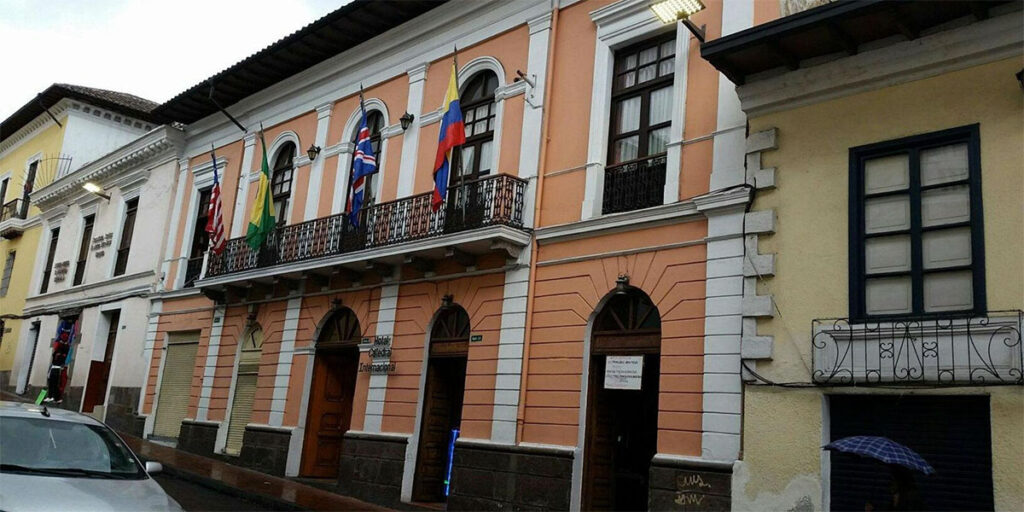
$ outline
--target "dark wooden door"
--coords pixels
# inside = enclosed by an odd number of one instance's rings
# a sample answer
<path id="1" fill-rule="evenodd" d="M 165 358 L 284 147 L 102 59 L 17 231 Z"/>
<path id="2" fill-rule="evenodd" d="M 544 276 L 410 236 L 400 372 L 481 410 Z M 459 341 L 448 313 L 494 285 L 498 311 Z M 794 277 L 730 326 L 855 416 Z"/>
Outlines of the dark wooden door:
<path id="1" fill-rule="evenodd" d="M 329 478 L 337 478 L 344 432 L 349 429 L 350 425 L 358 363 L 358 350 L 353 348 L 344 350 L 318 351 L 315 358 L 306 433 L 304 442 L 301 474 L 308 477 Z"/>
<path id="2" fill-rule="evenodd" d="M 413 500 L 423 502 L 445 502 L 444 485 L 448 460 L 448 447 L 453 429 L 460 428 L 461 416 L 466 374 L 466 357 L 433 357 L 428 364 L 428 368 L 422 424 L 417 455 L 416 472 L 413 491 Z"/>
<path id="3" fill-rule="evenodd" d="M 645 354 L 641 390 L 604 389 L 605 355 L 592 355 L 588 394 L 587 439 L 585 445 L 583 510 L 646 510 L 648 506 L 649 474 L 651 461 L 657 450 L 657 438 L 659 354 Z"/>
<path id="4" fill-rule="evenodd" d="M 114 348 L 119 322 L 119 311 L 115 311 L 110 316 L 110 322 L 108 330 L 103 361 L 91 361 L 88 380 L 83 399 L 82 412 L 93 412 L 96 405 L 104 405 L 109 378 Z"/>

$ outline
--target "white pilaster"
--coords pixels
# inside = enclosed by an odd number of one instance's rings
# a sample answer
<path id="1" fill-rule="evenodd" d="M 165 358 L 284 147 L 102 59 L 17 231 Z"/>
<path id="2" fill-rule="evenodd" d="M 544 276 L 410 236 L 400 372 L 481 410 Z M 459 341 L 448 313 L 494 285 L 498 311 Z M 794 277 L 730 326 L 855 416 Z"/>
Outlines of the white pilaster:
<path id="1" fill-rule="evenodd" d="M 310 220 L 316 218 L 323 179 L 325 155 L 321 153 L 312 163 L 308 185 L 303 220 Z M 315 136 L 314 144 L 322 149 L 327 147 L 327 139 L 333 103 L 326 103 L 316 107 L 317 117 L 317 130 Z"/>
<path id="2" fill-rule="evenodd" d="M 354 144 L 350 143 L 341 143 L 341 148 L 339 153 L 332 199 L 332 206 L 331 215 L 341 213 L 345 207 L 349 190 L 349 178 L 352 162 L 352 154 L 354 150 Z"/>
<path id="3" fill-rule="evenodd" d="M 501 327 L 499 341 L 492 424 L 491 441 L 504 444 L 515 444 L 522 369 L 525 334 L 526 309 L 529 279 L 529 268 L 530 250 L 523 250 L 520 259 L 521 268 L 506 271 L 503 297 Z"/>
<path id="4" fill-rule="evenodd" d="M 283 423 L 283 418 L 286 402 L 295 344 L 302 301 L 302 296 L 288 299 L 286 309 L 279 355 L 270 410 L 269 426 L 281 427 Z"/>
<path id="5" fill-rule="evenodd" d="M 519 163 L 519 177 L 528 180 L 527 189 L 525 193 L 523 219 L 525 227 L 533 227 L 536 196 L 535 187 L 540 164 L 539 151 L 541 144 L 544 105 L 546 94 L 545 88 L 551 28 L 551 12 L 528 21 L 530 35 L 529 40 L 527 74 L 536 85 L 526 91 L 525 96 Z"/>
<path id="6" fill-rule="evenodd" d="M 401 198 L 412 195 L 414 191 L 416 164 L 418 151 L 420 123 L 414 121 L 404 133 L 398 183 L 397 197 Z M 421 115 L 426 74 L 429 64 L 423 63 L 411 68 L 407 72 L 409 79 L 407 110 L 418 121 Z"/>
<path id="7" fill-rule="evenodd" d="M 388 377 L 387 373 L 371 373 L 366 405 L 366 410 L 363 431 L 377 433 L 381 432 L 381 428 Z M 390 284 L 382 287 L 378 315 L 376 336 L 393 336 L 394 332 L 395 318 L 399 288 L 399 284 Z M 374 361 L 384 363 L 390 360 L 386 360 Z"/>
<path id="8" fill-rule="evenodd" d="M 249 177 L 252 166 L 256 137 L 256 133 L 247 133 L 244 137 L 244 146 L 237 191 L 232 215 L 231 224 L 230 238 L 234 238 L 242 236 L 245 225 L 245 205 L 250 182 Z"/>
<path id="9" fill-rule="evenodd" d="M 154 299 L 150 302 L 149 315 L 144 342 L 143 353 L 143 358 L 147 364 L 146 370 L 143 373 L 139 401 L 136 409 L 142 415 L 144 405 L 152 361 L 153 350 L 157 336 L 160 315 L 162 311 L 162 301 L 159 299 Z"/>
<path id="10" fill-rule="evenodd" d="M 201 421 L 208 421 L 208 411 L 219 354 L 221 337 L 226 309 L 226 305 L 217 305 L 214 310 L 208 345 L 208 349 L 205 362 L 204 367 L 196 420 Z"/>
<path id="11" fill-rule="evenodd" d="M 666 149 L 667 154 L 666 173 L 664 191 L 664 204 L 670 204 L 678 201 L 681 176 L 681 164 L 682 142 L 685 132 L 685 111 L 688 70 L 688 60 L 691 32 L 681 23 L 677 23 L 676 30 L 674 71 L 672 116 L 669 139 L 672 143 Z"/>
<path id="12" fill-rule="evenodd" d="M 171 217 L 171 221 L 168 226 L 171 234 L 170 237 L 173 241 L 181 218 L 181 213 L 185 199 L 185 188 L 188 169 L 188 159 L 179 159 L 177 181 Z M 174 257 L 174 244 L 170 242 L 166 244 L 164 255 L 164 260 L 161 266 L 161 276 L 165 284 L 170 269 L 170 265 Z M 185 270 L 184 266 L 178 265 L 178 274 L 183 274 Z"/>
<path id="13" fill-rule="evenodd" d="M 712 191 L 746 183 L 746 175 L 744 167 L 745 130 L 733 128 L 746 126 L 746 117 L 741 108 L 735 85 L 724 74 L 719 73 L 716 133 L 713 144 L 713 160 L 710 187 Z M 753 23 L 753 0 L 724 0 L 722 19 L 722 37 L 751 27 Z"/>

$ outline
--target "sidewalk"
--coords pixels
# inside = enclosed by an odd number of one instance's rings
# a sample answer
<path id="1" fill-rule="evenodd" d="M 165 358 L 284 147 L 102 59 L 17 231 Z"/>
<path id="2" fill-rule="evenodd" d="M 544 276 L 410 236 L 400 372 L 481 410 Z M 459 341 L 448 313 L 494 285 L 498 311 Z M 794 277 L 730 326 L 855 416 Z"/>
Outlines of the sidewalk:
<path id="1" fill-rule="evenodd" d="M 122 434 L 126 442 L 134 452 L 142 458 L 163 463 L 166 472 L 180 478 L 197 482 L 222 492 L 238 495 L 276 509 L 288 510 L 339 511 L 361 510 L 372 511 L 385 511 L 389 509 L 285 479 L 250 470 Z"/>

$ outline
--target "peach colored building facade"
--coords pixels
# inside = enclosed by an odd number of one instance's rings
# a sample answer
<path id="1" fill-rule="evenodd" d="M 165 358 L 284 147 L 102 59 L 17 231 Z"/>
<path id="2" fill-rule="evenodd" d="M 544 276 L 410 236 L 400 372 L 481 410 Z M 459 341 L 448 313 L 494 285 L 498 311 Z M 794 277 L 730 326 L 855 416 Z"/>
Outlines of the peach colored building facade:
<path id="1" fill-rule="evenodd" d="M 645 0 L 525 1 L 513 2 L 402 3 L 366 41 L 347 41 L 339 26 L 382 14 L 376 4 L 351 4 L 210 79 L 228 111 L 249 129 L 244 133 L 213 107 L 195 101 L 199 85 L 160 107 L 160 114 L 186 124 L 187 141 L 180 167 L 163 270 L 164 288 L 153 302 L 145 350 L 149 368 L 139 405 L 147 436 L 175 439 L 179 448 L 281 475 L 333 478 L 341 491 L 377 503 L 446 502 L 451 509 L 648 507 L 654 509 L 728 507 L 731 467 L 740 454 L 741 411 L 740 342 L 745 284 L 743 229 L 749 197 L 744 166 L 746 126 L 732 83 L 699 57 L 700 43 L 683 24 L 658 22 Z M 456 158 L 446 204 L 434 213 L 428 205 L 443 100 L 455 45 L 458 49 L 459 85 L 468 141 Z M 355 226 L 346 216 L 361 89 L 379 170 L 367 183 L 368 203 Z M 779 15 L 769 2 L 715 0 L 693 18 L 710 40 Z M 265 143 L 279 225 L 260 251 L 249 250 L 242 238 L 254 200 Z M 220 255 L 207 254 L 203 229 L 213 174 L 209 147 L 215 146 L 228 248 Z M 277 52 L 305 66 L 274 80 L 259 78 Z M 235 78 L 262 82 L 253 93 L 232 92 Z"/>

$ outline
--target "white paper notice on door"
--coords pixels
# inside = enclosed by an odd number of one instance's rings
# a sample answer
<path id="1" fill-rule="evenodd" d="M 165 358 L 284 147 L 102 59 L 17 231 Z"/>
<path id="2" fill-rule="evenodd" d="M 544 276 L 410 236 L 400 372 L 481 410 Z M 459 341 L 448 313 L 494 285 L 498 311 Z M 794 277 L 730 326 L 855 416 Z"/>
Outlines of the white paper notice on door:
<path id="1" fill-rule="evenodd" d="M 636 356 L 606 356 L 604 387 L 606 389 L 635 390 L 640 390 L 641 386 L 643 366 L 643 355 Z"/>

